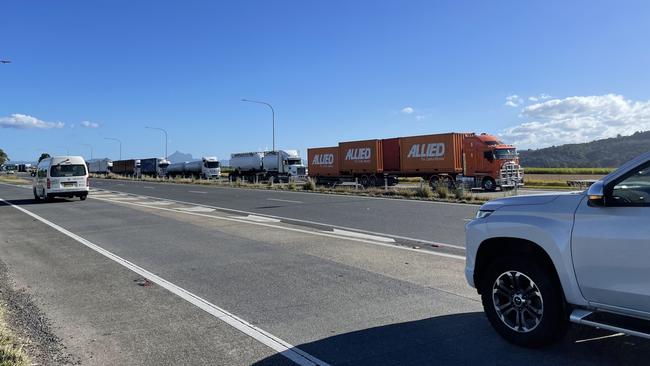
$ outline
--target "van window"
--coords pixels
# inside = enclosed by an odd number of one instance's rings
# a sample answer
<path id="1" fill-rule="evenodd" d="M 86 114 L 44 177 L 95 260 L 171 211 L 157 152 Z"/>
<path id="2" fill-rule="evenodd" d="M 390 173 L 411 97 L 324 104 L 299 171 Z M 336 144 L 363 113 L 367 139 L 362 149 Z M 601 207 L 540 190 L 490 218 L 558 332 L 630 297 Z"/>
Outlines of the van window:
<path id="1" fill-rule="evenodd" d="M 55 165 L 51 167 L 50 174 L 51 177 L 60 177 L 81 176 L 86 176 L 86 169 L 85 165 L 81 164 L 71 164 L 69 165 Z"/>

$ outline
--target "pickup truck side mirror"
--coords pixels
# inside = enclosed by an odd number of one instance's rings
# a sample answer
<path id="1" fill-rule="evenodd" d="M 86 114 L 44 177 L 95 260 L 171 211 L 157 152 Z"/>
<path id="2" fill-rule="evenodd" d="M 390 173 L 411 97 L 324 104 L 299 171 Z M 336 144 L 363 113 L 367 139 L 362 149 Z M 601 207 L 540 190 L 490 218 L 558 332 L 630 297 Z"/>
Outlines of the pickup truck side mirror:
<path id="1" fill-rule="evenodd" d="M 603 181 L 597 181 L 590 186 L 587 192 L 588 200 L 588 204 L 593 207 L 600 207 L 605 206 L 605 202 L 604 185 Z"/>

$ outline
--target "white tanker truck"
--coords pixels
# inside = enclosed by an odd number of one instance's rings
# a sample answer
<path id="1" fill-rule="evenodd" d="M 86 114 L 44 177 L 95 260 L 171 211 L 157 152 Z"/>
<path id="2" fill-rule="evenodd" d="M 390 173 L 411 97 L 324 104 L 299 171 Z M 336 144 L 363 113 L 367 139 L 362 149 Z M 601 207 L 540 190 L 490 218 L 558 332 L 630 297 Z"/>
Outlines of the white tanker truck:
<path id="1" fill-rule="evenodd" d="M 297 150 L 280 150 L 278 151 L 257 152 L 231 153 L 230 166 L 233 171 L 231 175 L 234 179 L 241 178 L 252 180 L 256 178 L 260 180 L 266 180 L 272 177 L 281 181 L 287 181 L 291 178 L 306 178 L 306 168 Z"/>
<path id="2" fill-rule="evenodd" d="M 204 157 L 200 160 L 186 162 L 174 163 L 169 165 L 166 170 L 167 176 L 172 177 L 180 176 L 187 177 L 194 177 L 206 179 L 216 179 L 220 178 L 221 172 L 220 164 L 217 157 Z"/>

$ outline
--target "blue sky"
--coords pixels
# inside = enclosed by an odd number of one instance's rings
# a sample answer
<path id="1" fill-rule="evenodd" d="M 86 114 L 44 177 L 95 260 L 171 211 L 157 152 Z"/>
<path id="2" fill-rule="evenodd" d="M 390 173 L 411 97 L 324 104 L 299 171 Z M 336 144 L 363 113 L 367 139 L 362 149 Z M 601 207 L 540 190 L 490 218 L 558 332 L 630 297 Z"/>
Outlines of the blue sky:
<path id="1" fill-rule="evenodd" d="M 42 148 L 53 154 L 89 154 L 88 143 L 94 146 L 94 156 L 117 158 L 117 143 L 103 137 L 117 137 L 123 141 L 123 157 L 139 158 L 164 155 L 162 133 L 143 128 L 147 125 L 166 128 L 169 133 L 169 149 L 227 159 L 232 152 L 271 148 L 271 113 L 264 106 L 241 102 L 241 97 L 271 102 L 276 110 L 276 140 L 279 148 L 298 149 L 305 155 L 307 147 L 335 145 L 338 141 L 454 131 L 490 132 L 524 148 L 590 140 L 650 128 L 650 54 L 646 41 L 650 30 L 650 2 L 642 1 L 280 1 L 107 1 L 5 1 L 0 4 L 0 59 L 10 59 L 12 64 L 0 64 L 0 146 L 15 160 L 32 160 Z"/>

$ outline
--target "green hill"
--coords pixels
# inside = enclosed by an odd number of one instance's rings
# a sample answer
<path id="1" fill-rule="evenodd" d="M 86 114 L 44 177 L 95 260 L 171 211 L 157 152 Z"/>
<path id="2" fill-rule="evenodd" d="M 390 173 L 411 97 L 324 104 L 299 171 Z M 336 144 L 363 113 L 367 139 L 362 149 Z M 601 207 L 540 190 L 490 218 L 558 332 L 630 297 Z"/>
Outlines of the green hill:
<path id="1" fill-rule="evenodd" d="M 521 163 L 523 167 L 617 167 L 629 160 L 645 152 L 650 151 L 650 131 L 638 132 L 630 136 L 622 136 L 594 141 L 587 143 L 573 144 L 569 144 L 534 150 L 519 150 Z"/>

